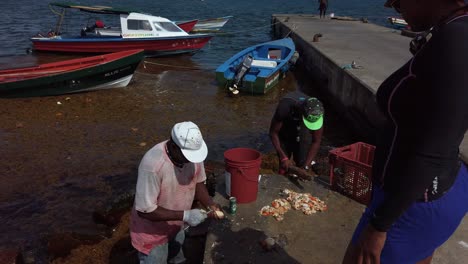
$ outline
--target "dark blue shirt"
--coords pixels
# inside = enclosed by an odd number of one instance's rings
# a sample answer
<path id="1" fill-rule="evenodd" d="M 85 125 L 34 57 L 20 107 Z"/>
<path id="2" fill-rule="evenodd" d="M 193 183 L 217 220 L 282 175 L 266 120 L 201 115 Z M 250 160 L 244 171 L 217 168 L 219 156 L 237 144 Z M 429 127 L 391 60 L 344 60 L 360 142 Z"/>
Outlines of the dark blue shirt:
<path id="1" fill-rule="evenodd" d="M 450 188 L 456 176 L 459 160 L 459 146 L 468 127 L 468 17 L 464 16 L 440 27 L 428 42 L 409 62 L 383 82 L 377 93 L 378 104 L 387 117 L 387 122 L 380 130 L 373 166 L 373 175 L 374 183 L 384 188 L 386 199 L 376 212 L 371 224 L 380 231 L 387 230 L 396 219 L 414 202 L 426 196 L 439 195 Z"/>

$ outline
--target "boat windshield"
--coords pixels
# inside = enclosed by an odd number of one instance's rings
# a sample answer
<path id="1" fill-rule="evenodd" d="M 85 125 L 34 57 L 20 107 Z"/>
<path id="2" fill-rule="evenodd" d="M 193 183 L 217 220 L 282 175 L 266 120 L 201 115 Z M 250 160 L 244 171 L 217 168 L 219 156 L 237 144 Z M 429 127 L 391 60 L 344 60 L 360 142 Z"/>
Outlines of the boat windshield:
<path id="1" fill-rule="evenodd" d="M 158 31 L 162 31 L 177 32 L 181 32 L 182 30 L 172 23 L 170 22 L 153 22 L 155 27 Z"/>
<path id="2" fill-rule="evenodd" d="M 152 31 L 152 28 L 150 23 L 148 22 L 150 21 L 144 20 L 128 19 L 127 22 L 127 28 L 130 30 L 141 30 Z"/>

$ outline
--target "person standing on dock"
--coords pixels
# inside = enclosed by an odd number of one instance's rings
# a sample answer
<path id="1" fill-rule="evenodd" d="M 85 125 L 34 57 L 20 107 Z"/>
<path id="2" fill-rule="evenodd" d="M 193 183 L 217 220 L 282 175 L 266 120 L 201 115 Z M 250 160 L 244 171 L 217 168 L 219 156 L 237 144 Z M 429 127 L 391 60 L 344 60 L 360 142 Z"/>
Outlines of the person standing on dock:
<path id="1" fill-rule="evenodd" d="M 410 46 L 414 56 L 401 68 L 395 72 L 382 83 L 376 95 L 377 102 L 387 119 L 379 134 L 373 162 L 373 188 L 372 198 L 357 227 L 346 252 L 343 263 L 411 263 L 424 264 L 431 263 L 434 251 L 449 239 L 458 227 L 468 211 L 468 178 L 467 165 L 459 158 L 459 147 L 468 128 L 468 79 L 465 72 L 468 66 L 468 9 L 463 0 L 388 0 L 384 6 L 392 7 L 401 14 L 415 32 L 426 32 L 414 39 Z"/>
<path id="2" fill-rule="evenodd" d="M 328 0 L 318 0 L 319 6 L 318 11 L 319 9 L 320 14 L 320 18 L 325 18 L 327 8 L 328 4 Z"/>
<path id="3" fill-rule="evenodd" d="M 320 147 L 323 131 L 324 108 L 321 102 L 316 98 L 310 97 L 299 91 L 295 91 L 287 94 L 279 101 L 270 125 L 270 130 L 269 132 L 272 143 L 277 152 L 280 166 L 279 173 L 284 175 L 292 164 L 290 160 L 292 156 L 296 166 L 300 167 L 308 171 L 315 162 L 314 160 Z"/>
<path id="4" fill-rule="evenodd" d="M 132 244 L 139 253 L 140 263 L 165 264 L 170 260 L 174 263 L 182 263 L 185 259 L 182 248 L 185 237 L 184 222 L 191 226 L 195 226 L 207 219 L 207 213 L 199 209 L 191 209 L 194 199 L 198 200 L 205 206 L 214 211 L 220 209 L 219 205 L 215 204 L 209 195 L 205 185 L 206 176 L 203 162 L 207 156 L 208 150 L 198 126 L 192 122 L 181 122 L 173 126 L 170 139 L 157 144 L 145 154 L 139 166 L 134 206 L 131 215 L 130 232 Z"/>

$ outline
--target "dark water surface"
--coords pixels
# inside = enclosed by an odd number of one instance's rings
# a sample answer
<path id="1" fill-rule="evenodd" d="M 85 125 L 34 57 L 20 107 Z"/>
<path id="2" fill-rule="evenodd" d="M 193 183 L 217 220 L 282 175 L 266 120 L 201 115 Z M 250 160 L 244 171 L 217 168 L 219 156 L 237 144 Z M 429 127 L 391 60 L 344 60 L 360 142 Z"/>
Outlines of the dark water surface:
<path id="1" fill-rule="evenodd" d="M 88 4 L 137 9 L 150 14 L 163 16 L 173 20 L 182 20 L 210 18 L 231 15 L 235 17 L 223 27 L 223 33 L 216 36 L 202 52 L 193 56 L 193 60 L 200 63 L 204 67 L 213 68 L 228 58 L 234 52 L 251 45 L 266 41 L 270 39 L 269 33 L 271 14 L 280 13 L 308 14 L 317 12 L 318 4 L 316 0 L 295 0 L 291 1 L 277 0 L 238 0 L 234 1 L 222 0 L 160 0 L 156 1 L 140 0 L 114 0 L 80 1 L 73 1 L 84 5 Z M 49 1 L 11 0 L 2 0 L 0 6 L 3 12 L 0 21 L 0 56 L 7 56 L 24 54 L 26 49 L 32 47 L 29 38 L 40 32 L 44 34 L 55 27 L 57 17 L 48 7 Z M 367 17 L 370 22 L 385 25 L 387 16 L 395 16 L 394 10 L 382 8 L 384 0 L 330 0 L 328 12 L 341 16 Z M 93 14 L 70 10 L 67 14 L 62 29 L 63 34 L 78 35 L 82 27 L 98 18 L 104 21 L 106 25 L 116 25 L 118 16 Z"/>
<path id="2" fill-rule="evenodd" d="M 168 138 L 172 124 L 190 119 L 200 126 L 209 148 L 209 160 L 223 161 L 223 152 L 229 148 L 243 146 L 257 149 L 265 153 L 273 150 L 268 135 L 268 126 L 278 99 L 287 92 L 300 88 L 315 95 L 314 87 L 298 69 L 292 73 L 267 95 L 232 98 L 215 86 L 213 69 L 236 52 L 248 46 L 270 40 L 270 19 L 272 13 L 316 13 L 317 1 L 249 0 L 227 1 L 216 0 L 192 1 L 173 0 L 145 1 L 104 1 L 80 1 L 81 4 L 128 6 L 177 20 L 234 15 L 233 19 L 226 25 L 222 33 L 216 35 L 202 51 L 192 56 L 147 59 L 140 65 L 130 85 L 126 88 L 52 97 L 0 100 L 0 247 L 17 247 L 23 249 L 37 249 L 38 259 L 46 260 L 45 250 L 47 239 L 55 234 L 66 233 L 95 234 L 104 232 L 103 228 L 92 221 L 92 212 L 106 207 L 123 194 L 132 192 L 135 187 L 137 166 L 144 153 L 155 144 Z M 51 14 L 46 1 L 4 0 L 0 4 L 3 14 L 0 20 L 0 68 L 17 67 L 67 59 L 75 56 L 48 54 L 24 54 L 30 46 L 28 38 L 39 32 L 46 32 L 55 24 L 55 16 Z M 384 24 L 386 15 L 391 15 L 393 11 L 381 9 L 382 1 L 364 0 L 330 1 L 330 11 L 338 15 L 365 16 L 372 22 Z M 323 149 L 350 143 L 350 133 L 332 110 L 328 109 Z M 80 28 L 86 24 L 86 15 L 75 12 L 63 29 L 78 33 Z"/>

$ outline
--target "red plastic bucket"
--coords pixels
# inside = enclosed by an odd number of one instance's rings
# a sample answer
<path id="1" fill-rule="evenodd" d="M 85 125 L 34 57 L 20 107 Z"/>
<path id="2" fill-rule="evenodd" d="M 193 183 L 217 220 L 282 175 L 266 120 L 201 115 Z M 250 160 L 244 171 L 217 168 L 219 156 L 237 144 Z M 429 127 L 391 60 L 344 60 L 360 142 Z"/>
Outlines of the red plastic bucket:
<path id="1" fill-rule="evenodd" d="M 231 174 L 230 191 L 230 195 L 237 198 L 236 199 L 238 203 L 247 203 L 255 201 L 257 197 L 259 174 L 261 162 L 261 153 L 255 150 L 247 148 L 234 148 L 224 152 L 225 166 L 226 171 Z"/>

